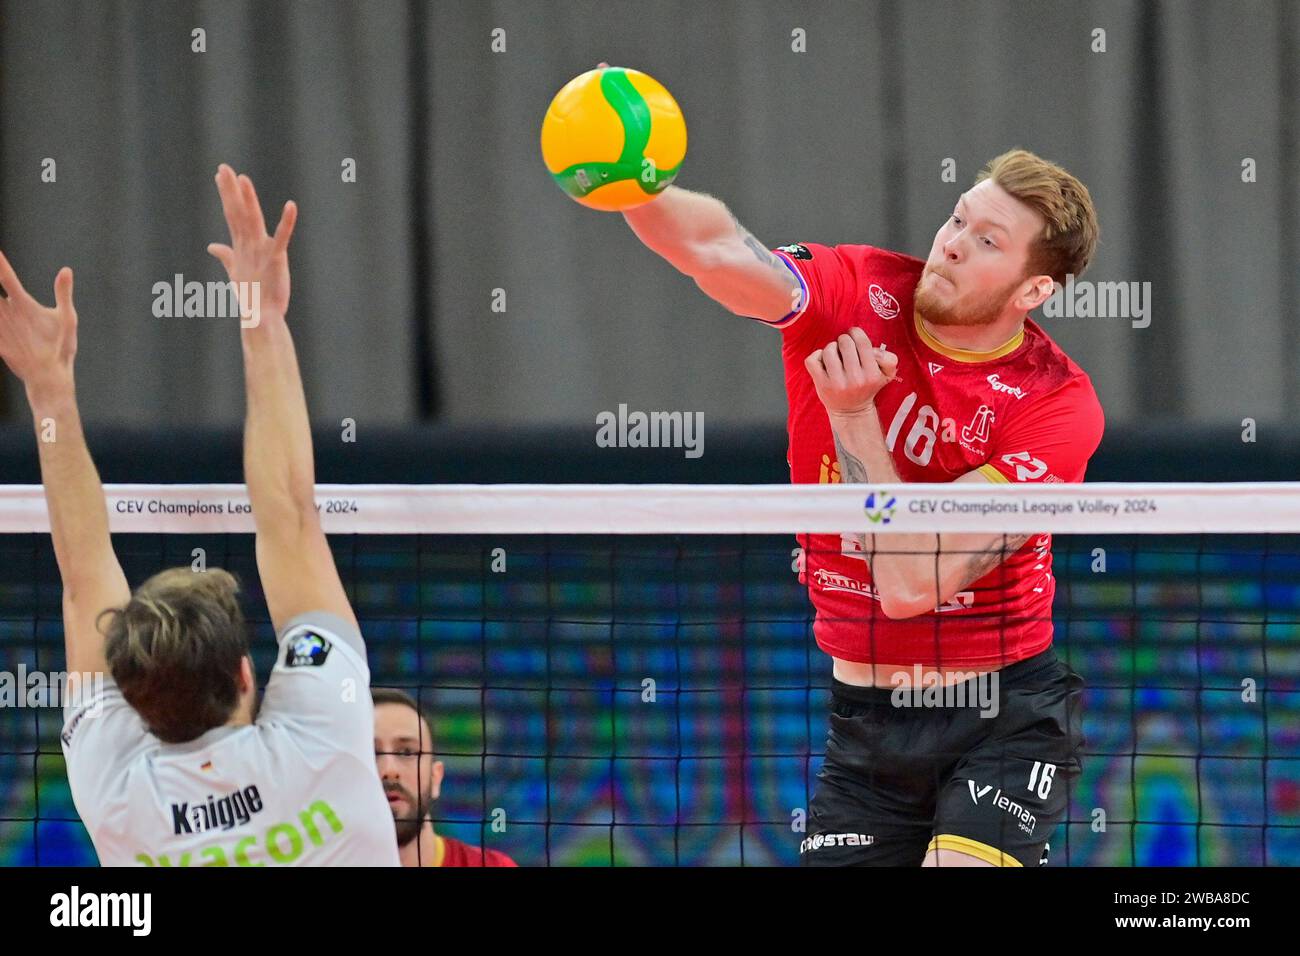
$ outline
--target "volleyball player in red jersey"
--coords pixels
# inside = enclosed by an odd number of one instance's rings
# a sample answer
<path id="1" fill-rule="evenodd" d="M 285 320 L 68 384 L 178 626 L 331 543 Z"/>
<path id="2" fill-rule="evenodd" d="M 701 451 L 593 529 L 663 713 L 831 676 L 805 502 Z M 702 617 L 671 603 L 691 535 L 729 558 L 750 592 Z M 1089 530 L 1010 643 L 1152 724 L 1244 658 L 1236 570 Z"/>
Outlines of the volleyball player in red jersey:
<path id="1" fill-rule="evenodd" d="M 401 865 L 411 867 L 517 867 L 517 863 L 501 851 L 476 846 L 436 832 L 432 821 L 432 809 L 441 794 L 445 766 L 434 753 L 430 722 L 415 699 L 401 689 L 373 687 L 375 760 L 394 821 Z"/>
<path id="2" fill-rule="evenodd" d="M 731 311 L 780 328 L 789 412 L 789 461 L 794 482 L 1080 482 L 1102 435 L 1103 414 L 1088 376 L 1028 317 L 1069 274 L 1082 275 L 1095 251 L 1099 227 L 1088 190 L 1066 170 L 1020 149 L 991 160 L 939 230 L 926 260 L 865 245 L 796 244 L 768 251 L 715 198 L 670 187 L 657 200 L 623 214 L 638 237 Z M 873 539 L 850 530 L 842 536 L 801 536 L 817 642 L 834 660 L 828 746 L 800 853 L 809 865 L 1031 865 L 1045 862 L 1048 839 L 1066 812 L 1069 788 L 1080 772 L 1082 680 L 1052 650 L 1050 535 L 894 534 Z M 916 697 L 896 690 L 941 684 L 967 706 L 913 708 Z"/>

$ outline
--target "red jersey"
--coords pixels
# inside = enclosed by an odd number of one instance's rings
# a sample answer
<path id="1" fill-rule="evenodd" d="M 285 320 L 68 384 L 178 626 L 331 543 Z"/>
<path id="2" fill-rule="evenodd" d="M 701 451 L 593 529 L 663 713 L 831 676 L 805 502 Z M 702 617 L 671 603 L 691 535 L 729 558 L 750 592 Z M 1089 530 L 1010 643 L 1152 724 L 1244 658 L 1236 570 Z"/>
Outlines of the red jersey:
<path id="1" fill-rule="evenodd" d="M 913 294 L 924 265 L 921 259 L 869 246 L 798 244 L 775 250 L 799 278 L 804 291 L 799 310 L 772 325 L 782 330 L 791 476 L 795 483 L 839 482 L 840 470 L 828 417 L 804 364 L 806 357 L 855 326 L 899 357 L 897 377 L 873 401 L 899 477 L 904 482 L 948 482 L 974 470 L 998 482 L 1082 482 L 1087 462 L 1100 442 L 1104 417 L 1089 377 L 1031 320 L 1003 347 L 984 353 L 950 348 L 935 340 L 913 316 Z M 851 536 L 800 535 L 805 561 L 801 575 L 816 610 L 814 634 L 824 652 L 845 660 L 950 667 L 999 667 L 1039 653 L 1051 644 L 1054 585 L 1049 533 L 1031 538 L 1006 561 L 935 610 L 906 620 L 891 620 L 881 612 L 868 566 Z M 888 535 L 876 537 L 876 548 L 888 548 Z"/>
<path id="2" fill-rule="evenodd" d="M 439 836 L 443 849 L 438 865 L 444 867 L 517 867 L 516 863 L 502 852 L 473 846 L 450 837 Z"/>

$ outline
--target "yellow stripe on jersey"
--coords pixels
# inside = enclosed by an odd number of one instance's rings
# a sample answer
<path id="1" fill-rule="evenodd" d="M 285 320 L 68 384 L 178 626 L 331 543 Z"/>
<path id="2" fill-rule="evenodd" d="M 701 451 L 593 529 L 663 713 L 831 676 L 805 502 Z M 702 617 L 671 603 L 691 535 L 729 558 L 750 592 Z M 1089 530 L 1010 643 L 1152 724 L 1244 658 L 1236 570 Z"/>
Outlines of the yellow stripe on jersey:
<path id="1" fill-rule="evenodd" d="M 994 466 L 991 464 L 987 463 L 975 470 L 986 477 L 990 482 L 997 483 L 1011 483 L 1009 479 Z"/>
<path id="2" fill-rule="evenodd" d="M 964 853 L 996 866 L 1011 867 L 1024 867 L 1021 862 L 1009 854 L 981 842 L 953 834 L 939 834 L 932 839 L 927 850 L 950 850 Z"/>
<path id="3" fill-rule="evenodd" d="M 960 362 L 983 362 L 999 358 L 1010 353 L 1020 346 L 1024 339 L 1024 326 L 1008 341 L 1001 346 L 989 351 L 978 351 L 955 348 L 945 345 L 937 340 L 924 326 L 919 315 L 914 312 L 914 325 L 922 341 L 934 351 Z"/>

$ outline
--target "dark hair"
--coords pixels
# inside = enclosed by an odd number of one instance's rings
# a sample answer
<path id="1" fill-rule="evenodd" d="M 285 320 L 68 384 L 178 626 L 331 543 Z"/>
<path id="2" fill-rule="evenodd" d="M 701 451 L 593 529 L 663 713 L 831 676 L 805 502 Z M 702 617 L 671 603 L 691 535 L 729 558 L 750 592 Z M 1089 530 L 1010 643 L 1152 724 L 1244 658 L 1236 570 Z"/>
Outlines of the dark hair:
<path id="1" fill-rule="evenodd" d="M 406 706 L 415 712 L 423 722 L 424 728 L 428 735 L 428 752 L 432 752 L 432 721 L 422 709 L 414 697 L 404 690 L 393 688 L 382 688 L 376 687 L 371 689 L 372 700 L 374 705 L 391 704 Z M 423 744 L 421 749 L 425 750 Z"/>
<path id="2" fill-rule="evenodd" d="M 248 631 L 238 600 L 238 583 L 234 576 L 220 568 L 195 571 L 186 566 L 162 571 L 141 584 L 124 607 L 105 610 L 100 616 L 108 666 L 126 701 L 136 710 L 151 733 L 166 743 L 184 743 L 228 721 L 239 703 L 241 659 L 249 655 Z"/>

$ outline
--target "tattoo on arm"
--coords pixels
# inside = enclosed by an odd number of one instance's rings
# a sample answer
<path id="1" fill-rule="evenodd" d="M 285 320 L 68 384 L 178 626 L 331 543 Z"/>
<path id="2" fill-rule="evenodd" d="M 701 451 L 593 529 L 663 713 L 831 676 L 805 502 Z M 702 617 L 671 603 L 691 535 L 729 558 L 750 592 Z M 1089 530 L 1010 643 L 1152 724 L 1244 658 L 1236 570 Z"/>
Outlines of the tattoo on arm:
<path id="1" fill-rule="evenodd" d="M 868 483 L 870 480 L 864 463 L 845 449 L 838 435 L 833 430 L 833 436 L 840 465 L 841 480 L 847 483 Z"/>
<path id="2" fill-rule="evenodd" d="M 743 243 L 754 254 L 758 261 L 784 274 L 789 274 L 787 268 L 779 257 L 766 248 L 762 243 L 740 224 L 733 213 L 732 218 L 737 233 L 741 238 Z"/>
<path id="3" fill-rule="evenodd" d="M 964 582 L 959 590 L 981 578 L 997 567 L 1018 550 L 1031 536 L 1023 533 L 1022 535 L 1005 535 L 993 542 L 982 552 L 971 554 L 964 576 Z"/>
<path id="4" fill-rule="evenodd" d="M 870 481 L 864 463 L 844 447 L 838 434 L 832 429 L 834 442 L 840 467 L 841 481 L 847 483 L 866 483 Z M 861 546 L 863 558 L 874 575 L 874 568 L 872 562 L 875 552 L 873 534 L 870 542 L 866 533 L 853 533 L 849 535 Z"/>
<path id="5" fill-rule="evenodd" d="M 984 550 L 969 555 L 960 590 L 989 573 L 1022 547 L 1032 535 L 1020 534 L 1016 535 L 1004 535 L 989 544 Z M 837 433 L 832 432 L 839 461 L 841 480 L 847 483 L 867 483 L 871 481 L 864 463 L 846 450 Z M 852 534 L 859 544 L 870 568 L 875 554 L 874 535 Z M 942 550 L 941 536 L 936 536 L 936 561 Z"/>

